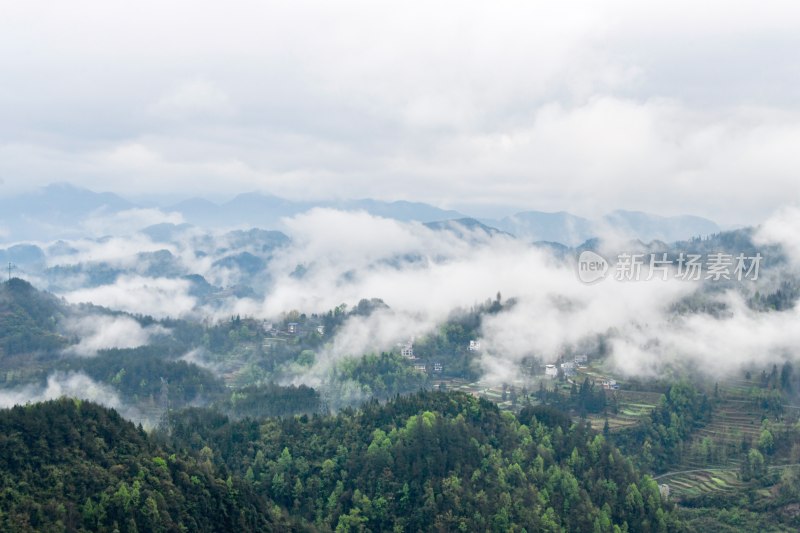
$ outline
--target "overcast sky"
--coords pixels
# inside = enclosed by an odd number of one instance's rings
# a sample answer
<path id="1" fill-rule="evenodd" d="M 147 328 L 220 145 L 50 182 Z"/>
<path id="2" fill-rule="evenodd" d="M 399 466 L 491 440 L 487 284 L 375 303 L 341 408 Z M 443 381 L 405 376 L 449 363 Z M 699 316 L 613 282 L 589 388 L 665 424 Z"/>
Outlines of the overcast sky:
<path id="1" fill-rule="evenodd" d="M 226 197 L 253 189 L 298 199 L 366 197 L 419 200 L 487 215 L 503 207 L 569 211 L 589 216 L 623 207 L 663 214 L 694 213 L 725 224 L 758 222 L 782 205 L 800 199 L 800 4 L 796 1 L 559 2 L 515 1 L 482 2 L 200 1 L 83 1 L 57 2 L 0 0 L 0 195 L 10 195 L 59 180 L 134 197 L 161 195 Z"/>

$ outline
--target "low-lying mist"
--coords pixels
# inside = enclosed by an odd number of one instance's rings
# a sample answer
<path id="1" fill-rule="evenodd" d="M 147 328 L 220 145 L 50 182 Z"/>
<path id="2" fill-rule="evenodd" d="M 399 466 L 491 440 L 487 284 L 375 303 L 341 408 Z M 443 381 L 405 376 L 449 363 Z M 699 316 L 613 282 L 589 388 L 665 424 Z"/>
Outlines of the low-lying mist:
<path id="1" fill-rule="evenodd" d="M 30 384 L 10 389 L 0 389 L 0 407 L 5 408 L 56 399 L 65 396 L 95 402 L 110 408 L 114 408 L 127 418 L 141 420 L 142 416 L 135 408 L 125 405 L 113 388 L 95 381 L 85 374 L 78 372 L 54 372 L 48 375 L 44 384 Z"/>
<path id="2" fill-rule="evenodd" d="M 187 226 L 165 226 L 129 235 L 46 244 L 47 268 L 30 276 L 71 303 L 88 302 L 154 318 L 179 317 L 208 323 L 238 315 L 274 321 L 287 312 L 324 313 L 343 302 L 351 306 L 363 298 L 380 298 L 387 306 L 366 315 L 351 315 L 331 339 L 318 349 L 313 365 L 291 378 L 294 383 L 321 384 L 338 360 L 393 348 L 398 343 L 433 332 L 450 318 L 499 293 L 511 304 L 481 320 L 479 370 L 487 379 L 499 381 L 514 377 L 518 363 L 531 356 L 548 363 L 575 349 L 605 353 L 611 368 L 629 375 L 655 375 L 674 368 L 719 375 L 798 356 L 800 335 L 794 327 L 800 312 L 795 306 L 782 310 L 758 309 L 749 304 L 754 295 L 774 292 L 782 281 L 797 279 L 800 262 L 800 210 L 792 208 L 782 210 L 747 237 L 753 246 L 781 250 L 765 257 L 759 279 L 724 282 L 667 280 L 618 281 L 612 271 L 606 279 L 594 284 L 581 283 L 576 274 L 576 251 L 554 245 L 534 244 L 484 226 L 457 222 L 433 225 L 387 219 L 360 212 L 317 208 L 284 221 L 286 235 L 259 230 L 210 232 Z M 69 324 L 81 341 L 70 350 L 85 356 L 105 347 L 130 347 L 146 344 L 159 328 L 145 328 L 129 318 Z M 607 257 L 639 250 L 683 251 L 678 245 L 636 243 L 611 231 L 593 247 Z M 705 305 L 686 308 L 686 301 L 704 301 L 725 311 L 711 314 Z"/>

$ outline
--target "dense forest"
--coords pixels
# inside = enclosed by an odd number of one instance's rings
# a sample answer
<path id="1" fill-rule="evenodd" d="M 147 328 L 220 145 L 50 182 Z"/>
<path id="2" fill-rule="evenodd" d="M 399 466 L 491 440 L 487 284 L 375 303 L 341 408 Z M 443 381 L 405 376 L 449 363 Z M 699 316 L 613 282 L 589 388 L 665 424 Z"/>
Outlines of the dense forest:
<path id="1" fill-rule="evenodd" d="M 354 531 L 677 531 L 682 527 L 669 503 L 663 502 L 656 482 L 643 475 L 604 438 L 582 423 L 549 414 L 546 408 L 528 408 L 517 417 L 500 411 L 494 404 L 462 394 L 423 392 L 337 414 L 233 420 L 213 410 L 195 408 L 174 412 L 159 431 L 150 436 L 110 410 L 90 403 L 65 399 L 0 411 L 0 529 L 11 531 Z"/>
<path id="2" fill-rule="evenodd" d="M 211 452 L 217 465 L 243 477 L 253 488 L 292 513 L 305 526 L 321 530 L 354 531 L 423 531 L 428 530 L 501 531 L 676 531 L 680 526 L 674 514 L 661 499 L 656 482 L 642 475 L 605 439 L 585 425 L 562 418 L 555 424 L 549 414 L 530 407 L 518 417 L 500 411 L 494 404 L 465 395 L 422 392 L 380 404 L 373 401 L 354 411 L 346 410 L 335 416 L 307 416 L 279 419 L 230 421 L 212 412 L 198 409 L 174 414 L 159 434 L 159 439 L 187 453 L 204 449 Z"/>
<path id="3" fill-rule="evenodd" d="M 173 453 L 158 445 L 140 428 L 121 418 L 116 412 L 91 403 L 68 399 L 63 399 L 0 411 L 0 531 L 232 531 L 282 530 L 280 513 L 274 514 L 246 483 L 226 475 L 201 453 L 193 456 Z"/>
<path id="4" fill-rule="evenodd" d="M 16 277 L 0 285 L 0 357 L 7 357 L 12 355 L 44 350 L 54 350 L 65 346 L 69 343 L 66 338 L 58 334 L 56 326 L 59 319 L 63 314 L 66 306 L 54 296 L 47 293 L 40 293 L 28 283 Z"/>

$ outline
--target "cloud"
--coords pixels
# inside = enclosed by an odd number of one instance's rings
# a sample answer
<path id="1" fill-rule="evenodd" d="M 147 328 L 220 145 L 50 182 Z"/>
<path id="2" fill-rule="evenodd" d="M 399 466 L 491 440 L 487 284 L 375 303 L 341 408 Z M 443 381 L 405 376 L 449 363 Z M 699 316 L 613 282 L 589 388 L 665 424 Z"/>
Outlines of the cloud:
<path id="1" fill-rule="evenodd" d="M 386 199 L 419 199 L 442 205 L 486 209 L 507 205 L 548 210 L 572 209 L 589 216 L 594 209 L 644 209 L 670 215 L 690 211 L 734 224 L 759 220 L 799 188 L 788 169 L 797 168 L 798 102 L 793 90 L 800 80 L 791 51 L 798 47 L 798 4 L 781 0 L 768 9 L 753 0 L 738 2 L 735 10 L 718 0 L 699 5 L 682 0 L 645 8 L 632 0 L 603 2 L 543 3 L 409 2 L 400 11 L 363 1 L 247 4 L 231 11 L 211 2 L 141 3 L 112 9 L 100 1 L 82 1 L 78 9 L 27 2 L 5 11 L 0 31 L 0 65 L 7 78 L 0 107 L 0 168 L 6 193 L 33 188 L 57 177 L 87 186 L 132 194 L 184 193 L 227 196 L 234 191 L 259 189 L 298 198 L 375 196 Z M 78 15 L 89 11 L 102 18 L 102 26 Z"/>
<path id="2" fill-rule="evenodd" d="M 82 356 L 95 356 L 98 350 L 114 348 L 133 348 L 148 344 L 154 335 L 164 335 L 170 331 L 158 325 L 143 327 L 131 317 L 123 316 L 89 315 L 72 320 L 65 324 L 65 330 L 71 335 L 76 335 L 79 339 L 79 343 L 69 348 L 67 352 Z"/>
<path id="3" fill-rule="evenodd" d="M 163 278 L 149 278 L 133 275 L 125 275 L 118 278 L 115 283 L 95 287 L 78 289 L 63 294 L 64 298 L 71 303 L 89 302 L 110 308 L 137 314 L 148 315 L 158 318 L 177 317 L 190 313 L 195 307 L 196 301 L 189 293 L 189 284 L 186 280 Z"/>
<path id="4" fill-rule="evenodd" d="M 0 389 L 0 407 L 7 408 L 28 403 L 33 403 L 51 400 L 63 397 L 77 398 L 95 402 L 110 408 L 119 409 L 123 408 L 123 404 L 118 395 L 112 388 L 96 382 L 83 373 L 71 373 L 55 372 L 48 376 L 46 385 L 42 386 L 32 384 L 12 389 Z"/>
<path id="5" fill-rule="evenodd" d="M 206 80 L 191 80 L 180 84 L 159 98 L 150 110 L 153 114 L 170 119 L 185 119 L 199 116 L 203 117 L 214 116 L 224 117 L 234 114 L 234 107 L 228 95 L 214 83 Z"/>
<path id="6" fill-rule="evenodd" d="M 293 237 L 292 244 L 279 253 L 270 268 L 275 285 L 264 301 L 260 316 L 270 316 L 294 308 L 309 312 L 323 312 L 342 302 L 353 304 L 362 298 L 379 297 L 390 306 L 390 310 L 379 310 L 368 317 L 354 316 L 348 319 L 330 344 L 319 353 L 314 369 L 297 379 L 319 384 L 337 359 L 393 348 L 395 343 L 431 332 L 458 308 L 464 309 L 499 292 L 517 302 L 499 314 L 484 316 L 480 333 L 483 349 L 479 363 L 487 379 L 500 381 L 512 378 L 521 359 L 532 356 L 544 362 L 553 362 L 571 349 L 598 351 L 604 342 L 611 367 L 629 375 L 656 375 L 670 368 L 691 368 L 717 376 L 735 372 L 748 365 L 766 365 L 792 356 L 800 346 L 800 340 L 790 326 L 799 311 L 761 312 L 749 308 L 744 301 L 756 291 L 769 292 L 780 272 L 763 272 L 760 280 L 710 291 L 704 282 L 660 281 L 623 282 L 612 277 L 591 286 L 579 282 L 571 256 L 563 260 L 521 241 L 500 236 L 464 239 L 414 223 L 403 223 L 362 214 L 315 210 L 285 222 Z M 726 311 L 718 316 L 701 312 L 677 313 L 675 307 L 688 299 L 719 302 Z M 794 242 L 790 224 L 797 217 L 790 211 L 763 225 L 771 234 Z M 613 234 L 600 249 L 607 255 L 635 249 Z M 304 266 L 297 276 L 296 265 Z"/>
<path id="7" fill-rule="evenodd" d="M 342 359 L 356 357 L 366 354 L 377 353 L 395 348 L 398 342 L 404 342 L 427 333 L 437 325 L 423 313 L 400 312 L 389 309 L 379 309 L 367 316 L 350 316 L 338 331 L 334 339 L 317 353 L 314 364 L 310 370 L 303 369 L 301 374 L 292 377 L 289 381 L 296 383 L 304 383 L 317 387 L 329 380 L 335 364 Z"/>
<path id="8" fill-rule="evenodd" d="M 780 245 L 787 254 L 794 267 L 796 268 L 800 267 L 800 207 L 794 206 L 788 206 L 781 209 L 759 226 L 754 236 L 754 243 L 766 245 Z"/>
<path id="9" fill-rule="evenodd" d="M 678 281 L 625 282 L 609 278 L 594 285 L 586 285 L 579 282 L 571 264 L 553 269 L 537 271 L 536 275 L 545 276 L 546 281 L 535 291 L 507 293 L 518 297 L 518 303 L 509 310 L 484 318 L 481 330 L 482 364 L 490 379 L 507 380 L 515 373 L 515 363 L 532 356 L 544 363 L 554 363 L 566 350 L 587 342 L 595 349 L 597 336 L 622 335 L 631 327 L 649 328 L 666 319 L 672 304 L 698 290 L 697 285 Z M 623 358 L 615 361 L 622 369 L 630 363 Z"/>
<path id="10" fill-rule="evenodd" d="M 184 222 L 183 216 L 177 212 L 164 212 L 159 209 L 151 208 L 134 208 L 113 213 L 97 212 L 90 214 L 82 223 L 83 228 L 91 235 L 99 236 L 108 235 L 123 235 L 156 224 L 163 223 L 180 224 Z"/>
<path id="11" fill-rule="evenodd" d="M 674 281 L 622 282 L 610 278 L 591 286 L 578 280 L 572 257 L 563 258 L 506 235 L 464 230 L 466 234 L 373 216 L 363 212 L 345 212 L 329 209 L 315 209 L 283 221 L 292 241 L 285 246 L 271 251 L 263 282 L 265 293 L 254 298 L 234 298 L 203 309 L 189 293 L 188 281 L 128 273 L 112 284 L 73 290 L 63 294 L 69 302 L 90 301 L 113 308 L 157 316 L 228 316 L 235 313 L 269 319 L 293 309 L 308 313 L 324 313 L 342 302 L 352 306 L 363 298 L 382 298 L 389 307 L 367 316 L 352 316 L 345 322 L 334 339 L 317 354 L 315 368 L 296 379 L 319 384 L 338 359 L 392 348 L 397 343 L 432 332 L 458 309 L 466 309 L 499 293 L 517 302 L 501 313 L 484 317 L 480 333 L 483 347 L 480 364 L 487 379 L 505 380 L 516 371 L 516 364 L 529 355 L 550 363 L 571 349 L 596 350 L 603 341 L 611 364 L 626 374 L 656 374 L 672 367 L 695 367 L 723 374 L 750 364 L 764 364 L 792 356 L 800 346 L 791 326 L 799 311 L 757 312 L 744 303 L 757 289 L 765 294 L 774 291 L 780 280 L 796 279 L 798 263 L 763 273 L 760 281 L 710 290 L 705 284 Z M 189 270 L 212 278 L 245 279 L 243 272 L 218 272 L 212 265 L 220 256 L 233 252 L 229 235 L 188 232 L 169 246 Z M 765 222 L 754 234 L 757 246 L 779 245 L 797 261 L 800 250 L 795 235 L 800 219 L 795 208 L 786 208 Z M 101 324 L 85 334 L 84 351 L 116 343 L 144 343 L 154 332 L 129 323 Z M 149 247 L 154 243 L 135 235 L 101 242 L 76 243 L 84 255 L 95 245 L 106 255 L 123 264 L 138 246 Z M 718 302 L 725 310 L 723 314 L 675 313 L 675 306 L 689 299 Z M 611 257 L 632 245 L 613 233 L 605 237 L 599 252 Z M 187 360 L 203 361 L 201 353 L 187 354 Z"/>
<path id="12" fill-rule="evenodd" d="M 404 223 L 364 214 L 315 210 L 286 221 L 293 243 L 281 251 L 270 265 L 274 286 L 265 299 L 261 314 L 269 317 L 293 308 L 309 312 L 323 312 L 342 302 L 353 304 L 362 298 L 379 297 L 392 309 L 378 311 L 367 317 L 350 317 L 332 342 L 318 357 L 313 379 L 318 379 L 339 358 L 388 349 L 396 343 L 431 331 L 456 309 L 464 309 L 495 295 L 498 291 L 521 300 L 513 316 L 488 325 L 484 337 L 509 362 L 533 353 L 544 357 L 574 337 L 579 339 L 590 331 L 601 332 L 618 323 L 610 319 L 616 310 L 624 314 L 617 319 L 634 316 L 610 286 L 591 290 L 579 282 L 572 267 L 542 250 L 504 235 L 490 236 L 476 232 L 464 239 L 449 231 L 437 231 L 417 223 Z M 564 327 L 569 312 L 545 313 L 560 298 L 573 300 L 576 307 L 589 303 L 592 307 L 575 322 L 573 331 Z M 672 298 L 687 291 L 686 286 L 668 285 L 643 293 L 632 287 L 625 290 L 644 307 L 649 298 Z M 593 315 L 607 316 L 605 322 L 593 322 Z M 303 265 L 303 275 L 294 275 L 296 265 Z"/>
<path id="13" fill-rule="evenodd" d="M 106 262 L 115 266 L 130 267 L 135 265 L 137 254 L 145 252 L 153 252 L 164 249 L 168 249 L 171 247 L 162 243 L 154 243 L 146 236 L 138 234 L 123 237 L 111 236 L 97 240 L 91 239 L 80 239 L 67 241 L 70 247 L 64 251 L 58 250 L 49 254 L 47 259 L 49 266 L 60 265 L 73 265 L 89 262 Z"/>
<path id="14" fill-rule="evenodd" d="M 91 401 L 115 410 L 122 416 L 136 423 L 140 423 L 147 427 L 151 427 L 157 422 L 149 419 L 136 408 L 125 404 L 114 389 L 104 384 L 97 382 L 82 372 L 54 372 L 48 375 L 45 385 L 30 384 L 10 389 L 0 389 L 0 408 L 9 408 L 14 406 L 47 401 L 65 397 Z"/>
<path id="15" fill-rule="evenodd" d="M 746 301 L 758 291 L 765 295 L 774 292 L 782 282 L 793 282 L 800 272 L 800 247 L 797 236 L 800 229 L 800 218 L 796 206 L 779 210 L 755 231 L 753 241 L 756 246 L 777 246 L 791 258 L 788 265 L 780 264 L 776 251 L 763 249 L 764 257 L 759 279 L 710 290 L 706 284 L 673 281 L 619 282 L 611 278 L 589 287 L 553 283 L 538 294 L 521 295 L 519 304 L 510 310 L 485 319 L 482 326 L 484 352 L 482 364 L 489 378 L 506 381 L 513 373 L 512 365 L 527 356 L 535 356 L 546 362 L 554 362 L 562 355 L 576 349 L 598 351 L 600 342 L 605 342 L 610 366 L 627 375 L 658 376 L 671 369 L 688 369 L 701 375 L 720 378 L 751 367 L 759 368 L 786 360 L 797 360 L 800 347 L 800 336 L 792 325 L 800 318 L 800 309 L 797 305 L 781 311 L 754 310 Z M 699 311 L 677 313 L 674 306 L 688 299 L 699 300 L 724 310 L 718 313 Z"/>
<path id="16" fill-rule="evenodd" d="M 547 103 L 533 110 L 530 122 L 500 131 L 453 137 L 436 146 L 437 157 L 405 169 L 409 175 L 451 173 L 459 179 L 440 184 L 456 191 L 465 188 L 487 191 L 486 203 L 507 203 L 510 191 L 522 198 L 535 198 L 538 209 L 556 206 L 594 217 L 617 208 L 662 212 L 667 201 L 669 213 L 708 213 L 726 223 L 759 220 L 785 201 L 779 197 L 788 191 L 800 192 L 790 169 L 799 162 L 790 147 L 800 139 L 800 121 L 795 113 L 778 113 L 773 109 L 738 108 L 721 111 L 691 108 L 679 100 L 661 98 L 644 100 L 604 96 L 596 96 L 578 104 Z M 495 176 L 490 184 L 479 185 L 487 175 Z M 735 210 L 724 210 L 722 203 L 738 206 Z"/>
<path id="17" fill-rule="evenodd" d="M 502 289 L 507 284 L 489 269 L 502 267 L 499 253 L 506 257 L 519 252 L 519 261 L 511 262 L 504 268 L 512 268 L 542 254 L 511 238 L 501 235 L 491 237 L 476 231 L 466 240 L 449 231 L 436 231 L 418 223 L 405 223 L 357 212 L 344 212 L 325 209 L 316 209 L 285 221 L 293 244 L 277 252 L 269 266 L 272 287 L 261 312 L 268 316 L 275 316 L 284 310 L 294 308 L 317 311 L 327 310 L 343 302 L 356 302 L 362 298 L 373 296 L 384 298 L 394 310 L 412 311 L 434 309 L 440 314 L 446 313 L 456 305 L 469 305 L 475 302 L 477 293 L 491 286 L 479 299 L 496 292 L 499 280 Z M 295 275 L 298 265 L 304 273 L 300 276 Z"/>
<path id="18" fill-rule="evenodd" d="M 203 348 L 196 348 L 181 356 L 179 360 L 186 362 L 211 371 L 218 375 L 223 374 L 223 366 L 217 363 L 212 362 L 208 360 L 206 350 Z"/>
<path id="19" fill-rule="evenodd" d="M 622 370 L 631 375 L 657 375 L 670 366 L 678 368 L 692 368 L 702 375 L 713 377 L 723 377 L 743 368 L 761 368 L 786 360 L 797 360 L 797 351 L 800 346 L 800 335 L 793 326 L 800 317 L 800 313 L 796 307 L 788 311 L 763 313 L 749 309 L 741 297 L 733 292 L 727 292 L 721 298 L 728 306 L 728 312 L 719 318 L 706 314 L 697 314 L 676 318 L 665 316 L 655 323 L 641 324 L 632 323 L 619 335 L 612 338 L 613 360 Z"/>

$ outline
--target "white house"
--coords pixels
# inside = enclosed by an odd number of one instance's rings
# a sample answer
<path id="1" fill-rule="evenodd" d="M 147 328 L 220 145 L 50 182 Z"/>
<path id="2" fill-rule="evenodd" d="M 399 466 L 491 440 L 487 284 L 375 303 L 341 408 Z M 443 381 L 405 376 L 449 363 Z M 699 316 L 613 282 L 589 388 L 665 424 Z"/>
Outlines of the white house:
<path id="1" fill-rule="evenodd" d="M 481 345 L 480 341 L 474 340 L 470 340 L 469 345 L 469 351 L 476 351 L 480 350 L 480 345 Z"/>
<path id="2" fill-rule="evenodd" d="M 414 341 L 413 337 L 411 339 L 405 342 L 398 343 L 400 350 L 401 355 L 409 359 L 415 359 L 413 348 L 413 341 Z"/>
<path id="3" fill-rule="evenodd" d="M 557 377 L 558 373 L 557 367 L 553 364 L 548 364 L 546 365 L 545 366 L 545 374 L 546 376 L 552 378 L 550 379 L 554 379 Z"/>
<path id="4" fill-rule="evenodd" d="M 297 334 L 298 332 L 299 324 L 294 322 L 287 324 L 287 330 L 289 334 Z"/>
<path id="5" fill-rule="evenodd" d="M 619 386 L 615 380 L 611 379 L 607 379 L 602 382 L 602 384 L 604 389 L 609 390 L 615 390 L 619 389 Z"/>

